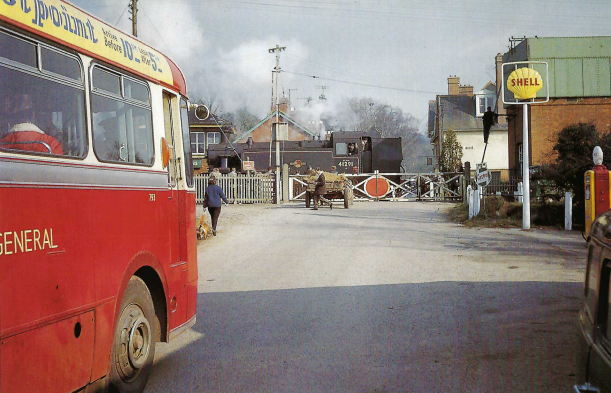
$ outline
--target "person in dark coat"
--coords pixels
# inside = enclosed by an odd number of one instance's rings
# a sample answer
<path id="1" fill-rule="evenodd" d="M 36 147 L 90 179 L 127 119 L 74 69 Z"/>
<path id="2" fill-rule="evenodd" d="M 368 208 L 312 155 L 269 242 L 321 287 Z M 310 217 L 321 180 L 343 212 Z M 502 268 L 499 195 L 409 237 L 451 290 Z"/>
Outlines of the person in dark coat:
<path id="1" fill-rule="evenodd" d="M 228 204 L 228 201 L 221 187 L 216 184 L 216 177 L 212 176 L 208 179 L 208 185 L 205 191 L 204 203 L 204 207 L 207 207 L 210 215 L 211 216 L 212 230 L 213 235 L 216 236 L 216 229 L 218 221 L 221 211 L 222 201 L 226 204 Z"/>
<path id="2" fill-rule="evenodd" d="M 318 206 L 321 199 L 329 204 L 332 210 L 332 204 L 322 196 L 326 193 L 326 180 L 323 171 L 318 168 L 317 169 L 318 176 L 313 184 L 315 184 L 314 201 L 314 205 L 313 210 L 318 210 Z"/>
<path id="3" fill-rule="evenodd" d="M 484 141 L 487 145 L 491 127 L 495 124 L 498 118 L 498 115 L 492 111 L 490 106 L 488 106 L 486 111 L 483 116 L 484 136 Z"/>

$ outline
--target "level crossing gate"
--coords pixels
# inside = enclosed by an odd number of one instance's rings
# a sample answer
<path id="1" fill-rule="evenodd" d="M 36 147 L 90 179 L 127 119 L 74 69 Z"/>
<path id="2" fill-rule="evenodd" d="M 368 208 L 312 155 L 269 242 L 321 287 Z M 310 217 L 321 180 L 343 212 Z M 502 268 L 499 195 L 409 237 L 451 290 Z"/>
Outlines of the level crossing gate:
<path id="1" fill-rule="evenodd" d="M 456 201 L 463 200 L 463 173 L 373 173 L 371 174 L 349 174 L 345 175 L 352 183 L 353 194 L 356 201 L 374 200 L 395 201 Z M 289 180 L 289 196 L 291 201 L 305 200 L 305 193 L 307 185 L 304 175 L 290 175 Z"/>
<path id="2" fill-rule="evenodd" d="M 355 201 L 463 201 L 464 191 L 463 173 L 372 173 L 370 174 L 349 174 L 345 175 L 352 183 L 352 189 Z M 275 176 L 271 174 L 225 174 L 217 177 L 217 183 L 222 189 L 230 202 L 240 204 L 275 203 L 276 199 L 275 188 Z M 289 201 L 304 201 L 307 184 L 305 180 L 306 175 L 290 175 L 288 179 L 288 189 Z M 195 175 L 196 193 L 196 203 L 203 204 L 205 189 L 208 183 L 209 174 Z M 278 188 L 282 191 L 282 185 Z"/>

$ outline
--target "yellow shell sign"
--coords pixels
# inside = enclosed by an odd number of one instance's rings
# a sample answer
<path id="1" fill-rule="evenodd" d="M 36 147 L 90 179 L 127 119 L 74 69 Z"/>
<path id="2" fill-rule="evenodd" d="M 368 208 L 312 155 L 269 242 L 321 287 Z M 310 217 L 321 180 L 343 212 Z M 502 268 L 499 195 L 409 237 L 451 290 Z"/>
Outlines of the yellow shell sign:
<path id="1" fill-rule="evenodd" d="M 524 67 L 514 70 L 509 76 L 507 82 L 507 86 L 510 91 L 514 93 L 515 98 L 520 99 L 528 99 L 535 98 L 537 91 L 543 87 L 543 80 L 539 72 L 531 68 Z"/>

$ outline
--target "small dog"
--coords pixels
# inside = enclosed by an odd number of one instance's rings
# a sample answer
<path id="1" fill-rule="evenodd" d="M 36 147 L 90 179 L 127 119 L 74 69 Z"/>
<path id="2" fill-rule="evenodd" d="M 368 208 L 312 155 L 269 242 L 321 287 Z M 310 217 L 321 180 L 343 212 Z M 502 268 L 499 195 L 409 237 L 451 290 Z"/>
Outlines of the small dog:
<path id="1" fill-rule="evenodd" d="M 206 240 L 211 232 L 211 230 L 207 223 L 205 221 L 205 215 L 202 215 L 200 219 L 200 224 L 197 229 L 197 239 L 200 240 Z"/>

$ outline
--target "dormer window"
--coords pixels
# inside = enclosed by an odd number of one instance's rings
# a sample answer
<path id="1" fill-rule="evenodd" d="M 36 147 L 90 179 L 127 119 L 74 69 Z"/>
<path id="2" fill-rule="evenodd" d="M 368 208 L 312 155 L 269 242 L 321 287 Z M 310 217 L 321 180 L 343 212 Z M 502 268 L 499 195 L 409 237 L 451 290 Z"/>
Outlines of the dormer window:
<path id="1" fill-rule="evenodd" d="M 484 113 L 487 111 L 487 107 L 491 107 L 496 112 L 496 107 L 495 103 L 497 98 L 496 95 L 496 89 L 495 85 L 490 81 L 483 89 L 475 94 L 476 117 L 483 117 Z"/>
<path id="2" fill-rule="evenodd" d="M 489 95 L 477 95 L 476 97 L 477 101 L 477 105 L 476 116 L 481 118 L 486 111 L 488 106 L 492 108 L 496 107 L 495 106 L 494 104 L 495 98 L 496 97 Z"/>

